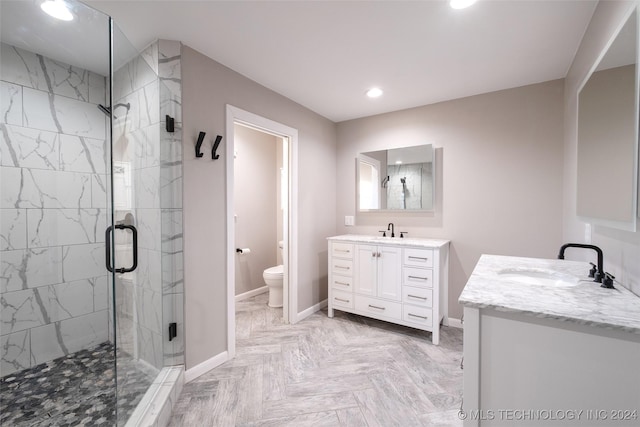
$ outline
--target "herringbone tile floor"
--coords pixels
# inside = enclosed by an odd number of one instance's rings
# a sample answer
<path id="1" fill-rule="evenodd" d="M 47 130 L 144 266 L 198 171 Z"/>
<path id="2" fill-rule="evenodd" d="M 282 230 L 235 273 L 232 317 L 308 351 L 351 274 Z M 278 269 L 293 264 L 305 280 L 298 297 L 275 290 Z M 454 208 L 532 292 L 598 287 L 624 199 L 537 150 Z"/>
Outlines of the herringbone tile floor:
<path id="1" fill-rule="evenodd" d="M 326 310 L 318 312 L 295 325 L 283 325 L 282 310 L 266 306 L 267 296 L 263 294 L 236 304 L 237 357 L 184 386 L 169 424 L 173 427 L 246 426 L 402 426 L 462 426 L 457 416 L 462 394 L 462 330 L 443 326 L 439 347 L 432 345 L 429 333 L 337 311 L 333 320 L 327 317 Z"/>

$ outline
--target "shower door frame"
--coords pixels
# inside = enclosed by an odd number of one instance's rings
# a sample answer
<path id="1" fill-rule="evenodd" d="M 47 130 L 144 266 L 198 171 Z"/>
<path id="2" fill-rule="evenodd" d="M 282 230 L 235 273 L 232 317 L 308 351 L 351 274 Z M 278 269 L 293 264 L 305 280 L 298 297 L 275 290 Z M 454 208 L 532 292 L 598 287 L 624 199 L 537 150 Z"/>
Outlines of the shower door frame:
<path id="1" fill-rule="evenodd" d="M 227 184 L 226 193 L 227 234 L 226 238 L 227 260 L 227 343 L 228 359 L 234 358 L 236 352 L 235 315 L 235 250 L 234 203 L 234 124 L 241 124 L 255 129 L 287 140 L 288 152 L 288 197 L 287 212 L 284 213 L 286 225 L 283 229 L 285 242 L 283 250 L 287 268 L 284 275 L 283 292 L 283 315 L 285 323 L 294 324 L 298 322 L 297 298 L 298 268 L 298 196 L 298 130 L 258 115 L 227 104 L 226 109 L 226 133 L 227 137 L 226 152 L 226 174 Z"/>

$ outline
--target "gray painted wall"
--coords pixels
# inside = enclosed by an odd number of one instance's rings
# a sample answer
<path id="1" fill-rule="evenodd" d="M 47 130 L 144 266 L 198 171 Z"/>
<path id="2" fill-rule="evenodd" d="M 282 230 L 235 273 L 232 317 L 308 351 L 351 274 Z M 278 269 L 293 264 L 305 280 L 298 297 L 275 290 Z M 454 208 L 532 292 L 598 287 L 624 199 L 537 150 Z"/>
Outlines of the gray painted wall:
<path id="1" fill-rule="evenodd" d="M 299 133 L 299 187 L 298 192 L 299 214 L 299 254 L 298 312 L 310 307 L 327 298 L 327 248 L 326 237 L 335 234 L 336 144 L 335 124 L 286 98 L 252 81 L 192 49 L 184 46 L 182 61 L 184 134 L 184 197 L 185 277 L 186 365 L 188 369 L 225 351 L 227 322 L 226 301 L 226 271 L 227 255 L 226 251 L 225 160 L 222 154 L 216 162 L 206 156 L 197 160 L 194 155 L 194 145 L 199 131 L 208 132 L 202 151 L 208 153 L 215 135 L 225 133 L 225 104 L 231 105 L 297 129 Z M 219 152 L 223 153 L 227 140 L 223 139 Z"/>
<path id="2" fill-rule="evenodd" d="M 277 265 L 278 217 L 282 222 L 282 216 L 277 215 L 279 208 L 277 194 L 279 190 L 277 178 L 279 174 L 277 155 L 279 138 L 244 126 L 235 125 L 235 173 L 234 186 L 235 202 L 235 228 L 236 246 L 240 248 L 251 248 L 251 254 L 235 254 L 235 294 L 238 295 L 264 286 L 263 271 L 267 268 Z"/>
<path id="3" fill-rule="evenodd" d="M 449 283 L 449 312 L 451 317 L 461 318 L 462 310 L 457 300 L 480 255 L 484 253 L 547 258 L 554 258 L 561 243 L 562 228 L 562 186 L 563 80 L 556 80 L 539 84 L 491 93 L 340 123 L 338 127 L 337 233 L 375 234 L 390 222 L 396 223 L 396 231 L 408 231 L 410 236 L 451 239 Z M 436 214 L 380 213 L 363 213 L 357 215 L 355 227 L 344 227 L 344 215 L 356 215 L 355 196 L 355 158 L 357 153 L 432 142 L 436 150 Z"/>

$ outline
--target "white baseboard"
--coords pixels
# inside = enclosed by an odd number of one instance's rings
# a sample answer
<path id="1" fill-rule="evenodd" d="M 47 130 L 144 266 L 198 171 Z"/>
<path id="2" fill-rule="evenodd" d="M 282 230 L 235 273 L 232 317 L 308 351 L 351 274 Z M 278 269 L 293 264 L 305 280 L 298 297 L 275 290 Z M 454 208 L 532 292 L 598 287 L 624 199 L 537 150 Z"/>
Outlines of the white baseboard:
<path id="1" fill-rule="evenodd" d="M 448 326 L 462 329 L 463 327 L 463 323 L 461 319 L 451 318 L 452 317 L 448 318 Z"/>
<path id="2" fill-rule="evenodd" d="M 268 286 L 264 286 L 235 296 L 235 300 L 236 302 L 240 301 L 268 292 Z"/>
<path id="3" fill-rule="evenodd" d="M 228 360 L 228 353 L 229 352 L 225 351 L 197 365 L 192 368 L 185 371 L 185 383 L 190 382 L 211 370 L 219 366 Z"/>
<path id="4" fill-rule="evenodd" d="M 326 299 L 319 303 L 302 311 L 302 312 L 298 313 L 297 318 L 297 322 L 298 322 L 310 316 L 316 312 L 328 306 L 328 300 Z"/>

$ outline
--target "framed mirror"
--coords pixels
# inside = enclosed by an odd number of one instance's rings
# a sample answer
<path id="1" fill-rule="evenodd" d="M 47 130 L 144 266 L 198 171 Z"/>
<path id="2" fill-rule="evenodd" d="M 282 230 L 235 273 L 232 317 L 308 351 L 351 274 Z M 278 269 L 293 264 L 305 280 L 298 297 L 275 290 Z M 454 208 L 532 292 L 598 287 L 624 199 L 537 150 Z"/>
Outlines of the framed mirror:
<path id="1" fill-rule="evenodd" d="M 417 212 L 434 210 L 434 187 L 435 165 L 432 144 L 423 145 L 360 153 L 356 160 L 356 204 L 359 212 L 382 211 L 408 211 Z"/>
<path id="2" fill-rule="evenodd" d="M 638 53 L 638 8 L 634 8 L 622 26 L 604 50 L 580 89 L 578 95 L 577 201 L 577 215 L 586 222 L 635 232 L 638 216 L 638 71 L 637 63 Z"/>

